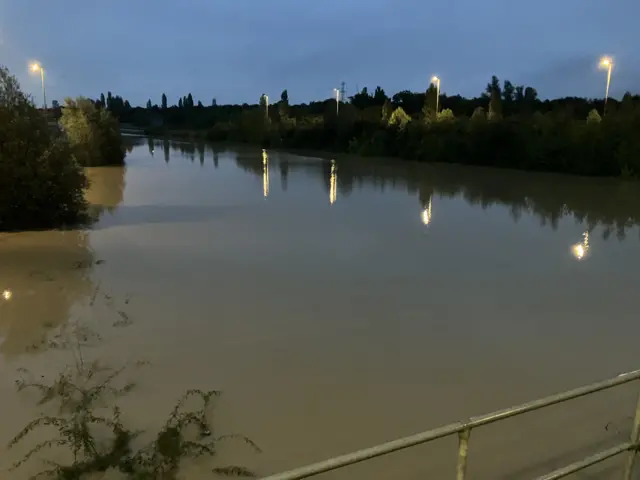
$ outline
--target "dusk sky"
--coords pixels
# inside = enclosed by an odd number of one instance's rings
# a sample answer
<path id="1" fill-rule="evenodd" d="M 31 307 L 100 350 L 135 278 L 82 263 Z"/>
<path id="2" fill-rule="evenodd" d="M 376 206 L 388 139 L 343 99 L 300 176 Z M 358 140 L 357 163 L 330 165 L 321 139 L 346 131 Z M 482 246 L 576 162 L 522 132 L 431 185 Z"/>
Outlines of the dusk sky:
<path id="1" fill-rule="evenodd" d="M 640 35 L 636 22 L 640 16 L 640 0 L 542 0 L 527 3 L 502 0 L 350 0 L 112 0 L 107 3 L 87 0 L 0 0 L 0 59 L 20 80 L 24 90 L 41 99 L 39 78 L 27 73 L 28 61 L 38 59 L 45 67 L 48 98 L 61 100 L 66 96 L 84 95 L 94 98 L 109 90 L 141 105 L 149 98 L 159 105 L 161 94 L 166 91 L 170 104 L 189 92 L 207 105 L 214 96 L 219 103 L 256 103 L 263 92 L 276 99 L 284 87 L 294 103 L 330 97 L 332 90 L 345 80 L 349 96 L 359 87 L 381 85 L 389 95 L 404 89 L 424 92 L 433 73 L 441 76 L 443 93 L 473 96 L 480 94 L 492 76 L 535 87 L 542 98 L 565 96 L 603 97 L 606 75 L 597 69 L 598 57 L 609 53 L 615 61 L 610 94 L 618 98 L 627 90 L 640 94 Z"/>

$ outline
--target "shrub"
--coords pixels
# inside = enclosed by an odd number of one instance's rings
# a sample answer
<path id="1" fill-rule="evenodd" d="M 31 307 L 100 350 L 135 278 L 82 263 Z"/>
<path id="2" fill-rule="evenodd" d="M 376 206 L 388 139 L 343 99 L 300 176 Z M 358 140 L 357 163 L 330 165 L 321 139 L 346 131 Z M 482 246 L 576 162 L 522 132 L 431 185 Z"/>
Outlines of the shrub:
<path id="1" fill-rule="evenodd" d="M 86 218 L 86 204 L 83 193 L 87 183 L 83 170 L 74 159 L 67 141 L 54 133 L 49 127 L 46 119 L 35 107 L 31 101 L 20 89 L 18 82 L 5 67 L 0 66 L 0 230 L 37 229 L 53 228 L 77 223 Z"/>
<path id="2" fill-rule="evenodd" d="M 596 109 L 592 109 L 589 113 L 587 117 L 587 123 L 599 123 L 603 120 L 602 119 L 599 113 Z"/>
<path id="3" fill-rule="evenodd" d="M 76 159 L 81 166 L 111 166 L 124 164 L 125 150 L 117 120 L 105 109 L 98 109 L 92 101 L 86 98 L 80 97 L 74 100 L 67 97 L 60 122 L 66 134 Z"/>

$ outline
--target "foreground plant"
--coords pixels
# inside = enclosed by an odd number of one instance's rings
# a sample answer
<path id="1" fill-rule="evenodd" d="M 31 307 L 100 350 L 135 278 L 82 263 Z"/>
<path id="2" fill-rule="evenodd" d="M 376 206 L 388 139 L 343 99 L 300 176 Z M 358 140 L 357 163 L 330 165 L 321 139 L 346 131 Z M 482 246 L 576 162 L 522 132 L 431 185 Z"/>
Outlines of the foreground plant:
<path id="1" fill-rule="evenodd" d="M 43 477 L 59 480 L 80 480 L 91 474 L 115 470 L 129 478 L 139 480 L 176 480 L 182 461 L 202 457 L 216 458 L 219 445 L 225 441 L 239 440 L 258 453 L 259 447 L 247 437 L 240 435 L 216 435 L 212 420 L 214 401 L 222 392 L 216 391 L 189 390 L 179 399 L 165 422 L 146 444 L 134 443 L 143 432 L 132 429 L 123 422 L 118 399 L 134 390 L 135 383 L 125 378 L 126 372 L 146 364 L 141 362 L 116 368 L 105 366 L 96 360 L 87 361 L 85 350 L 100 341 L 100 337 L 85 324 L 70 324 L 52 338 L 47 346 L 52 349 L 65 349 L 71 353 L 73 362 L 54 378 L 48 381 L 24 369 L 19 370 L 20 377 L 16 382 L 18 391 L 28 390 L 38 392 L 38 406 L 52 405 L 56 414 L 40 416 L 27 424 L 9 443 L 9 449 L 28 441 L 34 431 L 55 431 L 56 435 L 33 446 L 12 468 L 17 469 L 32 459 L 40 458 L 46 450 L 54 449 L 59 459 L 66 450 L 67 462 L 44 460 L 48 468 L 31 478 Z M 255 477 L 255 473 L 243 466 L 231 465 L 212 469 L 212 473 L 228 476 Z"/>

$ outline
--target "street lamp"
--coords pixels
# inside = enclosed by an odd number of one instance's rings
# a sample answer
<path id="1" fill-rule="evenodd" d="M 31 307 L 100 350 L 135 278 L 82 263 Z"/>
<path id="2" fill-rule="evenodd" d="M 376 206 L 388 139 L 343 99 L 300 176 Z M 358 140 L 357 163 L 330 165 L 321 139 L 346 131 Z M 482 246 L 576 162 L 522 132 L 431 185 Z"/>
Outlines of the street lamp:
<path id="1" fill-rule="evenodd" d="M 265 104 L 265 114 L 268 121 L 269 117 L 269 113 L 268 115 L 269 107 L 269 99 L 268 95 L 264 94 Z"/>
<path id="2" fill-rule="evenodd" d="M 439 105 L 440 85 L 440 78 L 437 76 L 433 76 L 431 80 L 436 86 L 437 93 L 436 98 L 436 114 L 438 113 Z"/>
<path id="3" fill-rule="evenodd" d="M 31 64 L 30 68 L 32 72 L 37 73 L 35 72 L 40 72 L 43 96 L 44 108 L 46 111 L 47 107 L 46 96 L 45 83 L 44 74 L 44 70 L 40 63 L 36 62 L 35 62 Z"/>
<path id="4" fill-rule="evenodd" d="M 609 94 L 609 90 L 610 86 L 611 76 L 613 65 L 613 60 L 609 57 L 602 57 L 600 61 L 600 69 L 607 69 L 607 78 L 605 95 L 603 111 L 603 116 L 606 111 L 606 106 Z"/>
<path id="5" fill-rule="evenodd" d="M 340 90 L 336 88 L 334 88 L 335 95 L 336 101 L 336 114 L 338 117 L 339 113 L 339 109 L 340 95 Z"/>

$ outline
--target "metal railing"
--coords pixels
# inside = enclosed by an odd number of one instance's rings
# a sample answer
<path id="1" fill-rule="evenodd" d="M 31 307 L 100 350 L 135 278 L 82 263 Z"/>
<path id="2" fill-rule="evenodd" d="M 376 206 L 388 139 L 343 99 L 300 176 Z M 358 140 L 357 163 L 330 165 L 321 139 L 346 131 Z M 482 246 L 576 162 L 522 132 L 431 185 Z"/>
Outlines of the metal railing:
<path id="1" fill-rule="evenodd" d="M 509 408 L 484 415 L 472 417 L 467 422 L 458 422 L 375 446 L 281 473 L 262 478 L 262 480 L 296 480 L 310 477 L 404 449 L 456 434 L 459 438 L 456 480 L 464 480 L 466 475 L 469 444 L 471 430 L 475 428 L 546 407 L 558 404 L 640 379 L 640 369 L 612 378 Z M 554 480 L 562 478 L 625 452 L 629 452 L 624 471 L 624 480 L 630 480 L 633 472 L 636 454 L 640 448 L 640 397 L 639 395 L 634 417 L 630 440 L 603 451 L 597 453 L 538 478 L 537 480 Z"/>

